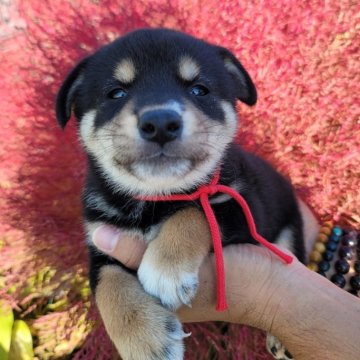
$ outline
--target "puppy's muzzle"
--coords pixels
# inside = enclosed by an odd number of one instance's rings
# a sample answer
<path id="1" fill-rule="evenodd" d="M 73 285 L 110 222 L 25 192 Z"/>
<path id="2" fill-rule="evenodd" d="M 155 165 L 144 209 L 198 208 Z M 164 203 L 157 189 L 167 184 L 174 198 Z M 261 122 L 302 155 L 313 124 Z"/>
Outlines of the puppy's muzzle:
<path id="1" fill-rule="evenodd" d="M 174 140 L 180 137 L 182 133 L 183 127 L 183 123 L 181 117 L 177 112 L 170 110 L 154 110 L 150 111 L 147 111 L 139 117 L 138 126 L 139 132 L 142 138 L 148 141 L 157 142 L 161 147 L 166 143 Z"/>

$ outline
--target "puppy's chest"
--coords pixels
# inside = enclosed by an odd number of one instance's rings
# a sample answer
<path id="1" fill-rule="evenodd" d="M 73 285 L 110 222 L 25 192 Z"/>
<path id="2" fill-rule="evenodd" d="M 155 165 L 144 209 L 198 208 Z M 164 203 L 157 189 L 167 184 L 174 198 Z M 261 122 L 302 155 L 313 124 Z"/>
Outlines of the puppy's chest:
<path id="1" fill-rule="evenodd" d="M 139 200 L 125 196 L 100 192 L 93 189 L 86 189 L 83 197 L 84 215 L 87 222 L 104 222 L 123 229 L 139 231 L 143 233 L 149 232 L 153 226 L 157 226 L 174 213 L 190 205 L 186 202 L 152 202 Z"/>
<path id="2" fill-rule="evenodd" d="M 201 209 L 200 201 L 164 201 L 154 202 L 137 200 L 132 198 L 111 194 L 101 193 L 92 189 L 87 189 L 84 193 L 83 201 L 84 207 L 84 215 L 87 222 L 103 222 L 131 232 L 142 233 L 147 241 L 151 241 L 156 236 L 165 220 L 178 211 L 187 207 L 196 207 Z M 223 194 L 220 194 L 210 197 L 210 202 L 221 230 L 223 243 L 231 243 L 248 242 L 250 236 L 244 216 L 237 203 L 228 196 Z M 189 224 L 184 224 L 184 226 L 189 226 Z"/>

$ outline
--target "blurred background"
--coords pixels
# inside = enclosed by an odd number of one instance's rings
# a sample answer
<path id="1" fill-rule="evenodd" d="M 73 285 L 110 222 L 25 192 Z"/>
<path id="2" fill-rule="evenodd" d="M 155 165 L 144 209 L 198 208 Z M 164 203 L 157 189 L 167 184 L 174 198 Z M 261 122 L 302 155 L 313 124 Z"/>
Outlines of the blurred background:
<path id="1" fill-rule="evenodd" d="M 102 45 L 131 30 L 144 27 L 166 27 L 181 30 L 230 49 L 235 53 L 253 78 L 258 90 L 259 100 L 254 109 L 239 104 L 239 142 L 246 148 L 263 156 L 292 181 L 298 193 L 309 205 L 320 220 L 330 220 L 359 228 L 360 148 L 360 51 L 360 2 L 348 0 L 328 1 L 264 0 L 248 1 L 182 0 L 62 0 L 0 0 L 0 292 L 0 360 L 49 359 L 116 359 L 91 298 L 87 278 L 87 259 L 81 220 L 80 196 L 85 168 L 84 156 L 77 140 L 75 120 L 63 132 L 57 127 L 54 114 L 54 101 L 59 85 L 75 63 Z M 264 333 L 238 325 L 208 323 L 185 326 L 193 335 L 187 339 L 186 359 L 228 359 L 255 360 L 270 359 L 264 348 Z"/>

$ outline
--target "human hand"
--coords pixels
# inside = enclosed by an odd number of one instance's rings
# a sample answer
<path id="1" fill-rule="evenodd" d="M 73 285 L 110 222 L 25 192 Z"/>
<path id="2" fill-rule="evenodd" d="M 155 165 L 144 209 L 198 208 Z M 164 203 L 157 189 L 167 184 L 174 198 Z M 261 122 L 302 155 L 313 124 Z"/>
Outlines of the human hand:
<path id="1" fill-rule="evenodd" d="M 217 320 L 251 325 L 269 331 L 274 318 L 274 309 L 268 308 L 278 303 L 282 298 L 278 278 L 282 271 L 293 272 L 267 249 L 249 244 L 231 245 L 223 248 L 226 279 L 226 291 L 228 303 L 228 310 L 224 312 L 215 311 L 216 276 L 214 268 L 214 257 L 212 253 L 204 260 L 199 273 L 199 289 L 197 295 L 192 303 L 192 307 L 182 307 L 177 312 L 182 322 L 193 322 Z M 132 237 L 122 233 L 117 229 L 111 226 L 104 225 L 95 230 L 93 237 L 94 244 L 102 251 L 124 264 L 127 268 L 137 269 L 140 264 L 143 255 L 146 249 L 146 245 L 141 238 Z"/>
<path id="2" fill-rule="evenodd" d="M 217 320 L 250 325 L 265 330 L 278 338 L 294 356 L 298 360 L 315 360 L 342 359 L 347 360 L 358 358 L 360 351 L 358 339 L 360 319 L 360 304 L 358 299 L 339 288 L 323 277 L 309 270 L 296 259 L 290 265 L 286 265 L 266 248 L 249 244 L 229 245 L 223 249 L 226 279 L 226 290 L 228 305 L 228 311 L 220 312 L 215 311 L 215 289 L 216 285 L 213 254 L 211 254 L 204 260 L 199 273 L 199 287 L 197 295 L 192 303 L 192 308 L 184 307 L 180 308 L 177 313 L 182 322 L 193 322 Z M 101 251 L 115 258 L 131 269 L 137 269 L 147 247 L 142 239 L 129 237 L 110 226 L 100 226 L 93 234 L 93 242 Z M 300 203 L 305 226 L 305 240 L 308 252 L 316 235 L 318 226 L 316 221 L 306 206 Z"/>

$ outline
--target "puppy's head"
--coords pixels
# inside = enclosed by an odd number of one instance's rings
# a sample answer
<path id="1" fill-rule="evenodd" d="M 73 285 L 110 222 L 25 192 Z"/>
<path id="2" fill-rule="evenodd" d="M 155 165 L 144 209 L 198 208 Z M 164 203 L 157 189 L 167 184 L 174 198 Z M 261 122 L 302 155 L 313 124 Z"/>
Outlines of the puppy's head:
<path id="1" fill-rule="evenodd" d="M 134 31 L 104 47 L 78 64 L 67 77 L 58 94 L 56 108 L 57 119 L 64 128 L 73 110 L 78 121 L 80 137 L 86 150 L 115 188 L 136 195 L 154 195 L 187 190 L 205 181 L 218 165 L 228 144 L 232 142 L 237 126 L 235 106 L 237 98 L 250 106 L 256 103 L 256 90 L 248 74 L 236 58 L 227 50 L 175 31 L 160 29 Z"/>

